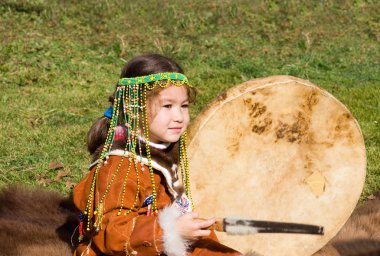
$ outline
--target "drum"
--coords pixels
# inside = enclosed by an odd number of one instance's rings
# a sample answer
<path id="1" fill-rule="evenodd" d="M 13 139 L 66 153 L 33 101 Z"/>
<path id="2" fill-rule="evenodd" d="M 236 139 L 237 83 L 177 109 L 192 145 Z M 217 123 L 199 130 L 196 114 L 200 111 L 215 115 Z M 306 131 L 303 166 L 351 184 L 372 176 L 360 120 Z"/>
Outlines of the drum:
<path id="1" fill-rule="evenodd" d="M 242 252 L 253 251 L 263 255 L 275 256 L 292 255 L 304 256 L 313 254 L 325 244 L 338 232 L 355 208 L 364 184 L 366 172 L 366 159 L 364 141 L 358 124 L 347 108 L 329 93 L 305 80 L 288 76 L 275 76 L 249 81 L 230 89 L 219 96 L 204 109 L 189 128 L 189 141 L 188 150 L 193 198 L 196 211 L 204 217 L 217 217 L 236 216 L 258 220 L 263 220 L 304 223 L 325 226 L 325 236 L 298 234 L 259 234 L 239 236 L 233 236 L 222 233 L 217 234 L 221 242 Z"/>

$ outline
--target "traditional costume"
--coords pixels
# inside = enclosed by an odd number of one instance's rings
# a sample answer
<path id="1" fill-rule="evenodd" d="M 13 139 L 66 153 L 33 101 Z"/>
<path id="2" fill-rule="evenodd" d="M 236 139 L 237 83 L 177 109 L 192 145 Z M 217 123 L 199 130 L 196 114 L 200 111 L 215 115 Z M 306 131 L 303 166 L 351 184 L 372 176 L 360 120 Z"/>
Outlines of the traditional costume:
<path id="1" fill-rule="evenodd" d="M 186 152 L 186 132 L 177 143 L 161 144 L 149 143 L 147 103 L 147 90 L 151 90 L 158 86 L 165 87 L 173 85 L 178 86 L 189 85 L 186 77 L 179 73 L 161 73 L 141 77 L 120 79 L 115 94 L 114 105 L 104 114 L 112 119 L 105 144 L 98 160 L 90 166 L 90 171 L 74 189 L 74 203 L 80 211 L 79 239 L 80 243 L 73 255 L 172 255 L 176 256 L 191 255 L 241 255 L 236 251 L 218 243 L 214 233 L 209 237 L 202 238 L 193 243 L 183 239 L 177 230 L 176 219 L 184 213 L 192 211 L 193 206 L 191 198 L 188 167 Z"/>

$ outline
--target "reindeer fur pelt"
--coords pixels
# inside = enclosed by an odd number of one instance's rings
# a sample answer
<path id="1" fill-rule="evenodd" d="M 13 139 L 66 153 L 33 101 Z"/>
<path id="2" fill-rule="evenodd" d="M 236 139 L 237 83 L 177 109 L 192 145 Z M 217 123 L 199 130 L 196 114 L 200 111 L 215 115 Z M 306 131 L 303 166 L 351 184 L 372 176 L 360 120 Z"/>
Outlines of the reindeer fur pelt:
<path id="1" fill-rule="evenodd" d="M 0 255 L 14 256 L 23 255 L 33 256 L 50 255 L 57 255 L 61 256 L 72 255 L 72 249 L 70 243 L 71 236 L 77 225 L 77 220 L 74 211 L 74 207 L 71 200 L 63 196 L 58 193 L 41 189 L 30 189 L 20 186 L 10 186 L 1 189 L 0 194 Z"/>
<path id="2" fill-rule="evenodd" d="M 354 210 L 353 214 L 338 233 L 328 244 L 315 254 L 312 256 L 376 256 L 380 255 L 380 191 L 375 194 L 375 199 L 368 200 L 362 205 Z"/>

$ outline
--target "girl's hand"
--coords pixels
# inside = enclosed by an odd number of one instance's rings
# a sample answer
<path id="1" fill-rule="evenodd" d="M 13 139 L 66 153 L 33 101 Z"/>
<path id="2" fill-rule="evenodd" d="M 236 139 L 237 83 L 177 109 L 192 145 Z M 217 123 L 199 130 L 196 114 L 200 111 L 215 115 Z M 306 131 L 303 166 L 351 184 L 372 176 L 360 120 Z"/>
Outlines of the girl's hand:
<path id="1" fill-rule="evenodd" d="M 209 236 L 211 232 L 210 230 L 204 230 L 204 229 L 209 227 L 215 223 L 215 218 L 205 219 L 207 220 L 201 220 L 197 219 L 200 215 L 196 212 L 191 212 L 185 214 L 181 216 L 176 220 L 176 224 L 179 232 L 182 236 L 184 238 L 188 240 L 196 240 L 204 236 Z"/>

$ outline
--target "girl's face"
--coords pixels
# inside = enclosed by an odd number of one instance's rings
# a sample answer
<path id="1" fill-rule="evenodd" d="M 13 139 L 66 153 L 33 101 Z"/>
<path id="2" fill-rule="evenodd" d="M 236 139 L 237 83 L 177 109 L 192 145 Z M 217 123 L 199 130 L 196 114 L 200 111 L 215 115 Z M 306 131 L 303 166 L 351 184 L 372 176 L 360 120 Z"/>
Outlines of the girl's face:
<path id="1" fill-rule="evenodd" d="M 149 104 L 149 140 L 154 143 L 159 143 L 174 142 L 178 141 L 183 132 L 185 131 L 189 123 L 188 92 L 186 86 L 176 86 L 172 85 L 164 89 L 155 97 L 152 100 Z"/>

